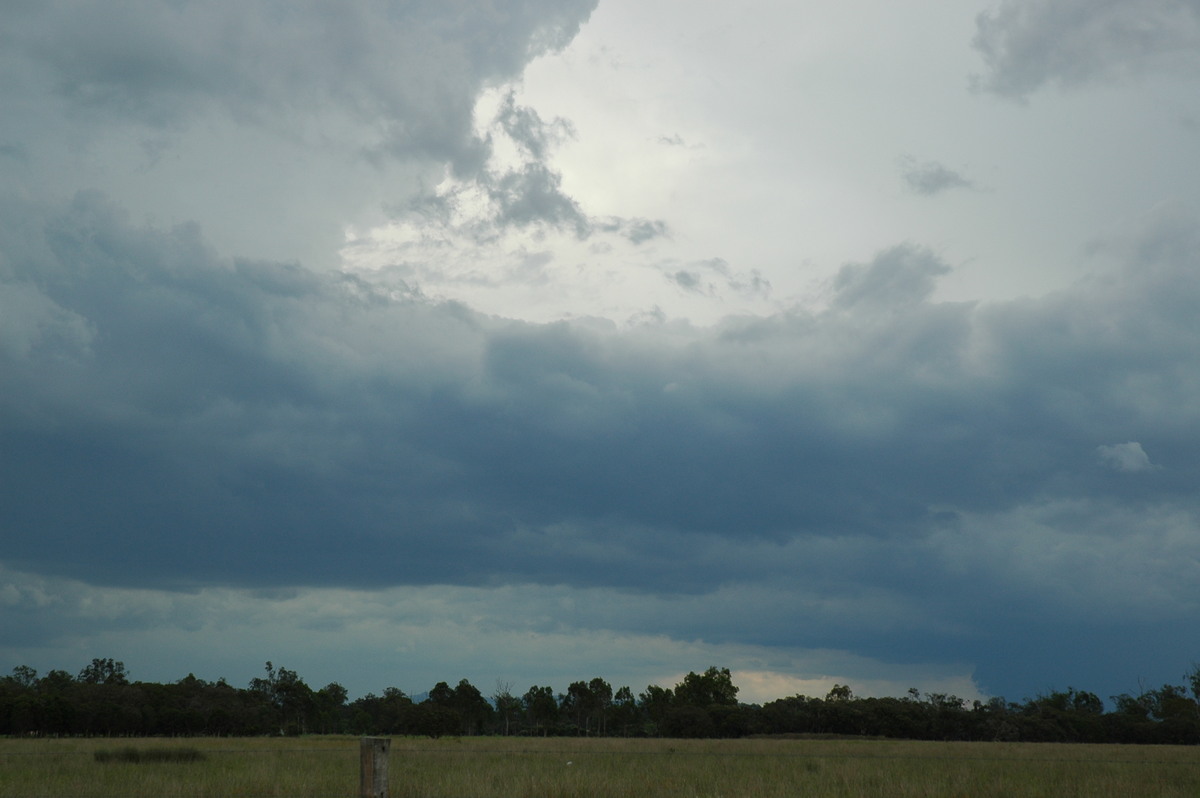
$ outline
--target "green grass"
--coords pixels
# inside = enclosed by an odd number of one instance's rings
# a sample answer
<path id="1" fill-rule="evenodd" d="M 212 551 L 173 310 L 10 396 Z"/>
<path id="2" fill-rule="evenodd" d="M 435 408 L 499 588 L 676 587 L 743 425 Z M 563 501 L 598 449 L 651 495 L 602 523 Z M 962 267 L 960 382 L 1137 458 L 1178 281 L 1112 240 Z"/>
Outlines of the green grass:
<path id="1" fill-rule="evenodd" d="M 875 740 L 762 740 L 694 741 L 588 739 L 452 738 L 438 740 L 402 738 L 393 740 L 389 759 L 391 798 L 795 798 L 958 796 L 973 798 L 1039 796 L 1050 798 L 1151 796 L 1189 798 L 1200 795 L 1200 748 L 981 743 L 937 743 Z M 96 752 L 114 751 L 112 740 L 0 740 L 0 798 L 184 798 L 357 798 L 360 742 L 351 737 L 306 737 L 284 739 L 143 740 L 114 750 L 136 750 L 139 756 L 96 761 Z"/>

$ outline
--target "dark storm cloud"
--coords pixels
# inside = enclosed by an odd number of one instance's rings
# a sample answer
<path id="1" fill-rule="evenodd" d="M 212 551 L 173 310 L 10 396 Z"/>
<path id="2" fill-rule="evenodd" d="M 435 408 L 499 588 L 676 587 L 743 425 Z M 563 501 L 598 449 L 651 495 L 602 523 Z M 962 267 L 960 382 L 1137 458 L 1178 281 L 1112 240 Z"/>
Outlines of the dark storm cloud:
<path id="1" fill-rule="evenodd" d="M 1096 244 L 1097 257 L 1120 259 L 1124 269 L 1043 298 L 981 305 L 931 302 L 934 283 L 948 267 L 929 250 L 903 244 L 837 273 L 829 310 L 730 320 L 711 329 L 520 323 L 485 316 L 345 275 L 317 274 L 294 265 L 224 259 L 192 227 L 138 227 L 101 195 L 80 194 L 69 207 L 41 208 L 10 202 L 0 229 L 0 526 L 0 559 L 10 567 L 107 583 L 177 587 L 531 582 L 610 587 L 644 593 L 705 595 L 716 588 L 747 592 L 761 620 L 710 624 L 709 639 L 836 646 L 917 659 L 921 652 L 1007 662 L 1003 641 L 1018 633 L 1054 648 L 1058 624 L 1070 623 L 1085 637 L 1189 607 L 1187 530 L 1195 530 L 1200 359 L 1195 318 L 1200 227 L 1185 210 L 1164 208 L 1139 237 Z M 1117 612 L 1096 584 L 1116 591 L 1108 562 L 1161 586 L 1163 598 Z M 769 611 L 770 595 L 792 595 L 795 607 Z M 620 623 L 651 628 L 655 616 L 634 614 Z M 886 606 L 896 616 L 883 626 L 869 620 Z M 671 633 L 691 634 L 682 615 Z"/>
<path id="2" fill-rule="evenodd" d="M 1185 69 L 1194 73 L 1200 66 L 1200 4 L 1194 0 L 1005 0 L 992 11 L 979 14 L 974 45 L 986 62 L 989 72 L 976 78 L 977 87 L 1007 97 L 1023 98 L 1049 82 L 1067 87 L 1117 78 L 1155 69 Z"/>
<path id="3" fill-rule="evenodd" d="M 393 540 L 411 559 L 436 550 L 442 577 L 488 569 L 465 552 L 474 547 L 501 548 L 506 536 L 562 524 L 599 530 L 627 526 L 778 539 L 851 532 L 884 535 L 926 524 L 931 505 L 987 510 L 1030 499 L 1046 484 L 1085 496 L 1106 478 L 1094 470 L 1097 447 L 1134 432 L 1147 452 L 1175 450 L 1143 405 L 1173 387 L 1183 408 L 1187 383 L 1163 383 L 1144 395 L 1135 387 L 1196 360 L 1178 349 L 1178 319 L 1154 302 L 1162 340 L 1128 334 L 1151 304 L 1152 281 L 1041 300 L 982 307 L 930 304 L 927 297 L 944 265 L 928 252 L 906 245 L 839 272 L 830 313 L 730 322 L 675 351 L 644 331 L 620 335 L 568 324 L 543 326 L 486 319 L 462 308 L 391 299 L 354 278 L 315 275 L 290 265 L 222 261 L 186 227 L 170 231 L 134 229 L 98 197 L 83 194 L 65 214 L 44 221 L 44 262 L 17 262 L 5 287 L 39 299 L 7 360 L 5 404 L 12 475 L 29 499 L 5 503 L 29 523 L 42 511 L 60 517 L 61 535 L 85 534 L 70 521 L 91 517 L 153 549 L 173 550 L 170 516 L 199 530 L 215 512 L 228 544 L 273 550 L 286 539 L 307 541 L 277 560 L 290 579 L 316 579 L 335 562 L 306 553 L 348 535 Z M 1176 308 L 1186 301 L 1185 282 L 1170 288 Z"/>
<path id="4" fill-rule="evenodd" d="M 169 130 L 215 110 L 282 135 L 306 135 L 315 124 L 319 135 L 338 135 L 337 113 L 373 131 L 360 143 L 364 151 L 399 156 L 417 155 L 450 161 L 460 169 L 475 170 L 482 162 L 484 144 L 471 133 L 474 100 L 485 83 L 517 77 L 530 57 L 569 43 L 594 6 L 594 0 L 562 0 L 514 4 L 365 2 L 332 6 L 315 2 L 205 3 L 192 2 L 154 3 L 49 2 L 9 6 L 0 25 L 0 40 L 15 71 L 36 91 L 45 83 L 65 102 L 97 119 L 132 120 Z"/>

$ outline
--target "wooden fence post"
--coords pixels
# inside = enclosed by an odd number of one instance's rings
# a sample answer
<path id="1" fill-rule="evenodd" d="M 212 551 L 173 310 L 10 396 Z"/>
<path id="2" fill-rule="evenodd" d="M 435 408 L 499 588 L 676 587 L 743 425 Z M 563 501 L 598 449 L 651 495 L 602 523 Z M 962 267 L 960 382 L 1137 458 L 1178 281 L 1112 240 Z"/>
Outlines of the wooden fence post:
<path id="1" fill-rule="evenodd" d="M 390 746 L 390 738 L 373 738 L 363 737 L 360 744 L 360 798 L 388 798 L 388 754 Z"/>

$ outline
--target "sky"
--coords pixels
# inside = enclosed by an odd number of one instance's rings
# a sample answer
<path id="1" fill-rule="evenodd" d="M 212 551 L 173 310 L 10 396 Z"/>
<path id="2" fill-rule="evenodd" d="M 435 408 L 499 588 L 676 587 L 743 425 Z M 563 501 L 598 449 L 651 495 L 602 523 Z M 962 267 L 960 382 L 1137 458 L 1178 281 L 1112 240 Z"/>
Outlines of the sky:
<path id="1" fill-rule="evenodd" d="M 337 680 L 355 697 L 393 687 L 415 694 L 465 677 L 485 692 L 602 678 L 637 691 L 713 665 L 730 668 L 744 702 L 825 693 L 838 682 L 865 696 L 928 692 L 1019 700 L 1071 686 L 1106 697 L 1178 683 L 1200 658 L 1200 9 L 1197 0 L 873 0 L 712 3 L 651 0 L 387 1 L 10 0 L 0 15 L 0 666 L 77 671 L 97 656 L 124 661 L 133 680 L 211 679 L 245 686 L 269 661 L 296 671 L 315 689 Z"/>

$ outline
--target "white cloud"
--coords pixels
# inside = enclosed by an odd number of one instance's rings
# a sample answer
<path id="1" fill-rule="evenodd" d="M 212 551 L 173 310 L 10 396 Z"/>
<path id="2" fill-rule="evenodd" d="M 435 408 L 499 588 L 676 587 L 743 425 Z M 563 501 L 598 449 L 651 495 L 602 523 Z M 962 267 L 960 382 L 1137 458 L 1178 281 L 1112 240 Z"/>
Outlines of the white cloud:
<path id="1" fill-rule="evenodd" d="M 1128 442 L 1119 444 L 1097 446 L 1097 451 L 1102 463 L 1117 471 L 1130 473 L 1151 470 L 1156 467 L 1151 464 L 1151 461 L 1139 442 Z"/>

